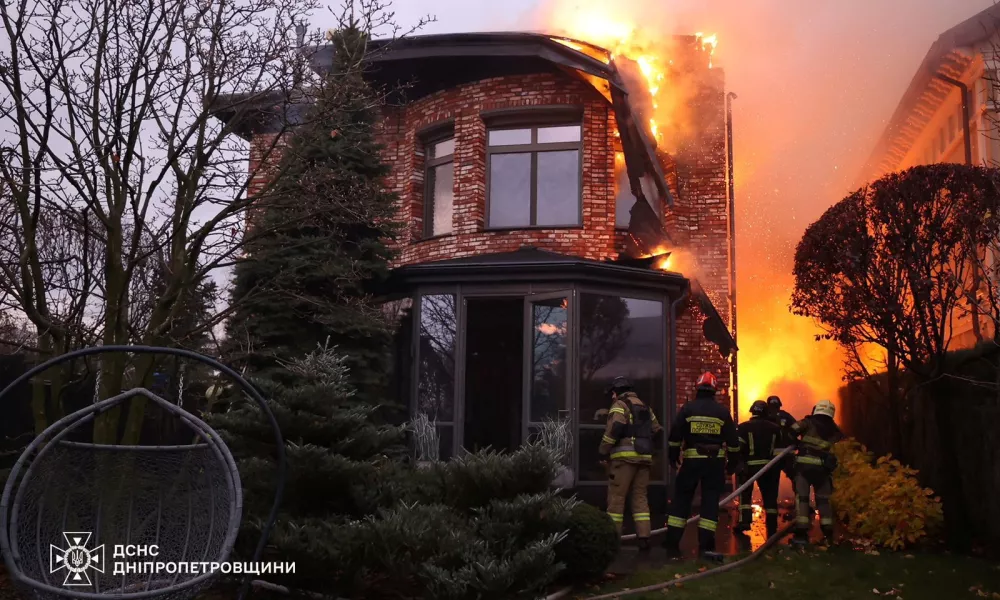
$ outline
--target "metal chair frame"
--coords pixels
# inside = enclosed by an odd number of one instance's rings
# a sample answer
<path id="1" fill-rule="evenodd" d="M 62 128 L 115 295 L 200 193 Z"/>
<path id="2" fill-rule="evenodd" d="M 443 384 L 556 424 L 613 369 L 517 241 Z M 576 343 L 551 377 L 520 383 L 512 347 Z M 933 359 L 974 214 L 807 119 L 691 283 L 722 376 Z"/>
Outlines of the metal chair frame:
<path id="1" fill-rule="evenodd" d="M 102 600 L 110 596 L 130 600 L 162 596 L 204 583 L 218 573 L 206 573 L 176 585 L 177 576 L 168 587 L 140 592 L 127 592 L 123 589 L 114 593 L 86 592 L 56 587 L 26 576 L 21 567 L 22 562 L 21 551 L 17 544 L 18 515 L 26 482 L 30 481 L 34 466 L 50 450 L 58 445 L 80 448 L 92 448 L 96 451 L 147 452 L 209 447 L 220 462 L 226 465 L 230 492 L 230 512 L 226 536 L 215 560 L 220 562 L 228 558 L 236 539 L 242 514 L 242 489 L 236 464 L 227 446 L 213 429 L 196 416 L 143 388 L 136 388 L 84 408 L 53 423 L 34 439 L 20 456 L 11 471 L 0 497 L 0 548 L 11 579 L 32 589 L 63 597 L 84 600 Z M 136 396 L 145 397 L 182 420 L 203 442 L 198 444 L 181 446 L 133 446 L 92 444 L 64 441 L 67 435 L 86 423 L 91 423 L 100 414 Z M 273 429 L 278 463 L 275 498 L 251 561 L 258 562 L 276 518 L 284 490 L 287 469 L 284 443 L 278 423 L 261 394 L 236 371 L 211 358 L 189 350 L 146 346 L 100 346 L 74 351 L 49 360 L 31 369 L 0 391 L 0 407 L 4 398 L 17 387 L 50 368 L 79 357 L 116 352 L 136 354 L 164 354 L 198 361 L 220 371 L 237 382 L 242 389 L 261 409 Z M 246 574 L 238 598 L 242 600 L 250 589 L 252 574 Z"/>

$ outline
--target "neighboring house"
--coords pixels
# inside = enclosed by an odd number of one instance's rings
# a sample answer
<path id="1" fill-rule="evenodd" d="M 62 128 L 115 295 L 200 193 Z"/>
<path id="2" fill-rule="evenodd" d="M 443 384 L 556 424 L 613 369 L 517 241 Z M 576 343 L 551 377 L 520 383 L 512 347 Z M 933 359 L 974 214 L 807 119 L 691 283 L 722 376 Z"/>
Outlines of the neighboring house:
<path id="1" fill-rule="evenodd" d="M 636 108 L 646 89 L 628 89 L 606 50 L 529 32 L 415 36 L 396 42 L 377 58 L 370 75 L 376 84 L 413 83 L 385 111 L 380 138 L 393 173 L 388 183 L 399 196 L 399 218 L 408 225 L 385 297 L 399 319 L 397 366 L 399 398 L 437 419 L 445 458 L 465 449 L 517 447 L 546 418 L 569 418 L 577 438 L 571 462 L 577 488 L 600 496 L 607 477 L 596 455 L 605 420 L 597 411 L 609 408 L 603 389 L 615 376 L 626 375 L 664 423 L 691 396 L 697 375 L 708 368 L 727 386 L 735 343 L 726 328 L 729 309 L 729 234 L 723 77 L 694 36 L 680 38 L 685 60 L 699 89 L 692 107 L 695 133 L 674 156 L 656 150 Z M 698 280 L 657 268 L 662 250 L 683 248 L 697 259 Z M 654 474 L 654 508 L 663 507 L 669 472 L 661 453 Z M 321 48 L 312 55 L 313 68 L 322 73 L 331 63 L 330 48 Z M 255 145 L 274 141 L 264 127 L 244 133 Z"/>
<path id="2" fill-rule="evenodd" d="M 1000 167 L 1000 138 L 997 134 L 998 105 L 996 96 L 1000 66 L 997 61 L 997 53 L 1000 48 L 1000 5 L 995 5 L 944 32 L 930 48 L 898 105 L 858 180 L 858 187 L 885 174 L 919 165 L 939 163 L 961 163 Z M 952 326 L 952 349 L 972 347 L 977 341 L 977 328 L 968 308 L 963 308 Z M 978 334 L 989 339 L 993 331 L 992 321 L 980 317 Z M 990 253 L 986 258 L 991 268 L 997 258 Z"/>

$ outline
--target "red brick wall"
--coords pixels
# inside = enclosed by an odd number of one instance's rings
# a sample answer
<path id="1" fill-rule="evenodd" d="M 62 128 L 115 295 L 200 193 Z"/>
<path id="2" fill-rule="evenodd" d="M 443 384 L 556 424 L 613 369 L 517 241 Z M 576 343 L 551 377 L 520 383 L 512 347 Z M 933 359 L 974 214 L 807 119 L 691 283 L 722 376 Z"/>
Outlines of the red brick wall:
<path id="1" fill-rule="evenodd" d="M 567 75 L 532 74 L 488 79 L 441 91 L 416 101 L 390 115 L 380 139 L 386 148 L 385 157 L 394 168 L 390 185 L 401 197 L 401 219 L 408 224 L 397 265 L 515 250 L 524 245 L 600 260 L 617 254 L 614 203 L 614 159 L 613 142 L 614 122 L 608 103 L 589 85 Z M 485 231 L 486 165 L 486 127 L 480 115 L 483 111 L 546 105 L 583 105 L 583 150 L 582 227 L 569 228 Z M 423 149 L 415 133 L 425 128 L 454 120 L 456 147 L 454 159 L 455 177 L 452 234 L 423 240 L 423 194 L 424 186 Z"/>
<path id="2" fill-rule="evenodd" d="M 686 247 L 696 262 L 686 275 L 697 278 L 727 325 L 729 312 L 728 251 L 729 247 L 724 98 L 724 79 L 721 70 L 706 70 L 700 74 L 699 90 L 694 103 L 695 126 L 693 138 L 684 143 L 674 159 L 677 190 L 674 207 L 665 217 L 666 226 L 677 243 Z M 705 340 L 702 325 L 704 318 L 697 306 L 689 303 L 678 321 L 678 403 L 693 397 L 696 379 L 701 372 L 711 369 L 727 389 L 730 383 L 730 365 L 718 352 L 717 347 Z M 729 403 L 728 393 L 719 400 Z"/>

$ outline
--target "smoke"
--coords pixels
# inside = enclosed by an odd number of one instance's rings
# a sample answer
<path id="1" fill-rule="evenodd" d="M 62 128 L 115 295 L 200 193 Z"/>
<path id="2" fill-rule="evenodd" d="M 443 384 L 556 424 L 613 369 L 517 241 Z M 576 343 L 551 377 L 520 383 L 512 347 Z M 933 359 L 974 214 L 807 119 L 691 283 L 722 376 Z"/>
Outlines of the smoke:
<path id="1" fill-rule="evenodd" d="M 991 0 L 843 0 L 839 2 L 792 2 L 785 0 L 546 0 L 523 18 L 521 28 L 539 30 L 572 29 L 581 22 L 593 22 L 596 31 L 625 32 L 643 40 L 700 32 L 719 35 L 713 63 L 724 70 L 728 88 L 739 96 L 733 103 L 737 220 L 737 270 L 740 403 L 745 410 L 753 400 L 777 392 L 796 417 L 807 414 L 817 398 L 836 400 L 841 360 L 839 351 L 832 343 L 814 341 L 819 329 L 811 322 L 788 313 L 794 249 L 806 226 L 860 183 L 856 178 L 928 48 L 941 33 L 993 4 Z"/>

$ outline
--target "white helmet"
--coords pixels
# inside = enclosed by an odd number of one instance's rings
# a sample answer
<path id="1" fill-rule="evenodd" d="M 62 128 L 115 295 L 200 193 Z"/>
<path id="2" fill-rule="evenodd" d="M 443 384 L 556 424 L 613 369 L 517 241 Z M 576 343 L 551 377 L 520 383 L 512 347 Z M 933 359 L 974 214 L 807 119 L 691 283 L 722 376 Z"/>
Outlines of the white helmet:
<path id="1" fill-rule="evenodd" d="M 835 406 L 830 400 L 820 400 L 815 406 L 813 410 L 813 415 L 824 415 L 828 416 L 832 419 L 835 415 Z"/>

